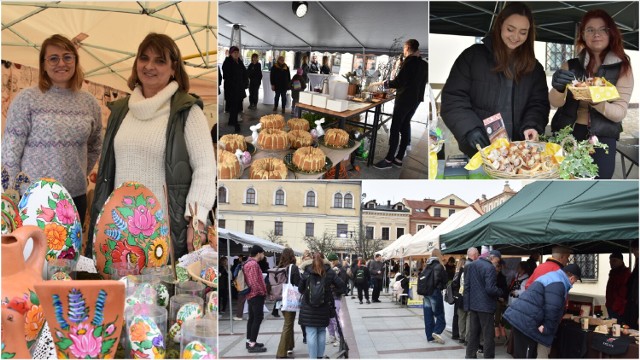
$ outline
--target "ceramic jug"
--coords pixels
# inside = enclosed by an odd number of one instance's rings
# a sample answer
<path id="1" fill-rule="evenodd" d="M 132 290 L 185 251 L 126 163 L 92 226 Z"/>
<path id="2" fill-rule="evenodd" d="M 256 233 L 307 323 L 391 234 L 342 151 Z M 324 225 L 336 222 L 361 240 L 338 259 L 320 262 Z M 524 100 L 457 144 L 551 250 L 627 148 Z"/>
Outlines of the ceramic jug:
<path id="1" fill-rule="evenodd" d="M 36 226 L 26 225 L 7 235 L 2 235 L 2 262 L 1 266 L 2 274 L 1 300 L 2 306 L 16 311 L 23 315 L 25 323 L 23 328 L 26 345 L 33 356 L 34 352 L 45 321 L 42 307 L 35 291 L 34 285 L 42 281 L 42 275 L 47 247 L 47 240 L 43 231 Z M 30 237 L 33 241 L 33 250 L 27 261 L 23 260 L 23 252 L 26 242 Z M 11 348 L 14 342 L 5 342 L 5 333 L 2 332 L 2 353 L 16 353 Z"/>

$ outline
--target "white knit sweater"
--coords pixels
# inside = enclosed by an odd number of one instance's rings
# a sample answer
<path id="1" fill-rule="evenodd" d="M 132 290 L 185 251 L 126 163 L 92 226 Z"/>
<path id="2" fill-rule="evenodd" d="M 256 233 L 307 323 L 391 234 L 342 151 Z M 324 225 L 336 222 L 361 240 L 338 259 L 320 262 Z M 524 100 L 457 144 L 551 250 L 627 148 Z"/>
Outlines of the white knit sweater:
<path id="1" fill-rule="evenodd" d="M 144 98 L 140 87 L 135 88 L 129 100 L 129 111 L 125 117 L 115 137 L 114 144 L 116 163 L 116 187 L 126 181 L 134 181 L 142 183 L 154 193 L 166 211 L 166 203 L 163 188 L 165 181 L 165 162 L 166 134 L 170 109 L 170 99 L 178 88 L 177 82 L 171 82 L 162 90 L 151 98 Z M 215 161 L 208 124 L 204 112 L 195 104 L 191 109 L 185 127 L 186 144 L 193 173 L 191 186 L 187 198 L 187 204 L 193 204 L 198 203 L 197 218 L 205 224 L 208 211 L 212 208 L 216 197 L 215 174 Z M 187 205 L 184 217 L 189 217 L 190 213 Z"/>

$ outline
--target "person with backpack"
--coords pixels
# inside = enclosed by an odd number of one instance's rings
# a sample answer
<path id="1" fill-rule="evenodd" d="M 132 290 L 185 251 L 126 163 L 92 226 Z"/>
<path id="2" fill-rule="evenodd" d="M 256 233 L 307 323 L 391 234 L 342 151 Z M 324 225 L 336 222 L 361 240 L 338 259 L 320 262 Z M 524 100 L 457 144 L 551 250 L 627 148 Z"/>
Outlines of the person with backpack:
<path id="1" fill-rule="evenodd" d="M 341 289 L 344 287 L 344 283 L 333 270 L 330 264 L 321 253 L 315 253 L 312 261 L 307 260 L 301 264 L 301 268 L 304 269 L 299 285 L 299 292 L 303 294 L 301 304 L 299 323 L 305 326 L 307 334 L 307 342 L 309 353 L 309 358 L 314 359 L 324 357 L 326 334 L 326 327 L 329 325 L 330 319 L 335 313 L 331 288 L 332 284 L 335 288 Z"/>
<path id="2" fill-rule="evenodd" d="M 448 279 L 447 273 L 440 259 L 442 255 L 440 249 L 434 249 L 418 279 L 418 294 L 423 295 L 423 307 L 425 327 L 425 331 L 428 342 L 435 343 L 444 344 L 445 342 L 441 335 L 445 328 L 446 324 L 442 292 L 446 287 Z"/>
<path id="3" fill-rule="evenodd" d="M 338 257 L 335 253 L 331 253 L 326 257 L 330 261 L 334 271 L 344 284 L 342 288 L 333 287 L 332 291 L 334 296 L 335 312 L 337 316 L 331 317 L 328 328 L 329 336 L 326 342 L 327 344 L 331 344 L 335 347 L 339 346 L 340 343 L 338 337 L 337 328 L 338 314 L 340 313 L 342 296 L 347 293 L 348 280 L 349 278 L 345 269 L 339 265 L 340 262 Z"/>
<path id="4" fill-rule="evenodd" d="M 246 296 L 249 308 L 249 316 L 247 324 L 247 338 L 246 349 L 251 353 L 267 352 L 267 348 L 262 343 L 258 343 L 257 339 L 262 321 L 264 316 L 263 309 L 267 292 L 265 283 L 259 263 L 264 257 L 264 249 L 258 245 L 254 245 L 250 251 L 250 256 L 247 262 L 243 265 L 242 269 L 243 273 L 242 278 L 250 290 Z M 238 279 L 241 276 L 239 272 Z"/>
<path id="5" fill-rule="evenodd" d="M 242 284 L 239 284 L 238 276 L 246 260 L 244 256 L 240 256 L 234 261 L 234 265 L 232 268 L 232 294 L 236 293 L 236 298 L 235 315 L 233 316 L 233 320 L 238 321 L 242 321 L 243 319 L 244 306 L 246 301 L 246 292 L 241 293 L 242 288 L 244 288 L 244 276 L 242 280 Z"/>
<path id="6" fill-rule="evenodd" d="M 279 344 L 276 355 L 276 359 L 283 358 L 289 358 L 293 353 L 295 343 L 294 340 L 294 327 L 296 312 L 282 311 L 284 321 Z M 291 248 L 285 248 L 282 254 L 278 265 L 278 269 L 284 269 L 286 274 L 286 281 L 291 281 L 290 284 L 298 284 L 300 281 L 300 274 L 299 269 L 296 265 L 296 260 L 294 252 Z M 282 295 L 282 287 L 279 288 Z"/>
<path id="7" fill-rule="evenodd" d="M 370 304 L 369 295 L 369 289 L 370 275 L 369 270 L 364 261 L 360 256 L 353 272 L 354 276 L 354 283 L 358 291 L 358 295 L 359 303 L 363 305 L 363 291 L 367 304 Z"/>

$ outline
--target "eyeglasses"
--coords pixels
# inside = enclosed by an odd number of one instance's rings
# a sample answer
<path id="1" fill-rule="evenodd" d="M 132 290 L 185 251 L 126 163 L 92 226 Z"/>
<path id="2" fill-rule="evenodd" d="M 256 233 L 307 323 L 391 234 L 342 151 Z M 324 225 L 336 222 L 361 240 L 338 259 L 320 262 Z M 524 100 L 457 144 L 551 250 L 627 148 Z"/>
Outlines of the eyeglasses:
<path id="1" fill-rule="evenodd" d="M 45 59 L 49 65 L 56 65 L 60 62 L 61 58 L 63 62 L 67 64 L 70 64 L 74 62 L 76 58 L 75 55 L 69 54 L 65 54 L 65 55 L 61 57 L 57 55 L 53 55 Z"/>
<path id="2" fill-rule="evenodd" d="M 598 34 L 602 36 L 608 36 L 609 34 L 609 28 L 604 27 L 602 28 L 596 29 L 592 28 L 588 28 L 584 30 L 585 35 L 592 37 Z"/>

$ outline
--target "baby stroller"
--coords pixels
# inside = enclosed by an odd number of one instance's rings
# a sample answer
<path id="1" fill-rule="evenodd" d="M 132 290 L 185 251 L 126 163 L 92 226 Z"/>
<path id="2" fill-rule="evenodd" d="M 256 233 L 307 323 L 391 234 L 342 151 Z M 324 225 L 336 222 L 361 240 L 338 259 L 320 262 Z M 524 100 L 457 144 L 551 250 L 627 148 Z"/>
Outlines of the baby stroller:
<path id="1" fill-rule="evenodd" d="M 335 302 L 332 301 L 332 310 L 335 315 L 337 328 L 339 337 L 339 345 L 338 350 L 336 353 L 329 355 L 325 355 L 325 358 L 336 359 L 345 359 L 349 358 L 349 348 L 344 337 L 343 331 L 341 325 L 338 312 L 336 310 L 335 306 Z"/>

